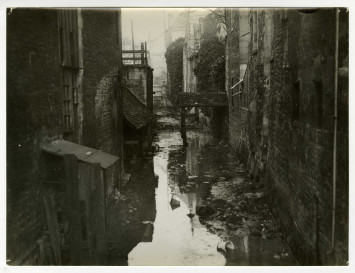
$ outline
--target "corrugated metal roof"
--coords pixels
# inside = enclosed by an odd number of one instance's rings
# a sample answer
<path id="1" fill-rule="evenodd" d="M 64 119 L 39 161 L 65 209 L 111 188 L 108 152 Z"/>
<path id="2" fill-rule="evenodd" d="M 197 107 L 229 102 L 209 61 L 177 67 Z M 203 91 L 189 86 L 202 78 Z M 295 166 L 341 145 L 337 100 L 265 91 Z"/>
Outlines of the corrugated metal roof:
<path id="1" fill-rule="evenodd" d="M 115 163 L 119 159 L 118 157 L 98 150 L 78 144 L 68 141 L 60 139 L 61 140 L 56 140 L 42 145 L 41 147 L 42 151 L 55 155 L 62 156 L 63 158 L 65 154 L 73 154 L 81 161 L 89 163 L 100 163 L 101 167 L 105 169 L 109 167 Z"/>
<path id="2" fill-rule="evenodd" d="M 153 120 L 153 115 L 145 105 L 126 87 L 124 87 L 123 94 L 123 110 L 124 118 L 133 126 L 137 129 L 139 129 L 147 125 L 149 121 Z"/>

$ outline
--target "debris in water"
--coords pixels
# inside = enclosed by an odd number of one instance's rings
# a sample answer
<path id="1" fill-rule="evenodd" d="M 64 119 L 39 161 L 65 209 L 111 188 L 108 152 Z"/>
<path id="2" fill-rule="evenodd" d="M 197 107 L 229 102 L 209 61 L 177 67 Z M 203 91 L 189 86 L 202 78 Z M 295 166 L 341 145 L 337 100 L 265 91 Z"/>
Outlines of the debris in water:
<path id="1" fill-rule="evenodd" d="M 172 209 L 173 210 L 179 207 L 180 207 L 180 201 L 175 199 L 174 198 L 173 196 L 170 202 L 170 205 Z"/>
<path id="2" fill-rule="evenodd" d="M 221 242 L 217 245 L 217 249 L 218 251 L 227 252 L 234 250 L 234 244 L 230 241 L 228 241 L 226 242 L 223 241 Z"/>
<path id="3" fill-rule="evenodd" d="M 188 179 L 191 180 L 195 180 L 199 177 L 197 176 L 188 176 Z"/>
<path id="4" fill-rule="evenodd" d="M 192 218 L 196 215 L 195 214 L 190 212 L 190 213 L 186 215 L 190 218 Z"/>

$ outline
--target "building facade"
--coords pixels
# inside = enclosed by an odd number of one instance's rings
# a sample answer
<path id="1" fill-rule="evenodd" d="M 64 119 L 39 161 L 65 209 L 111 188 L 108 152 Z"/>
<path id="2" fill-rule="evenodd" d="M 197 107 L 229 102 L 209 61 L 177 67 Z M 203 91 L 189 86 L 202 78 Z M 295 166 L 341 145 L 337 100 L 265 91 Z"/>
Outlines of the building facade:
<path id="1" fill-rule="evenodd" d="M 110 192 L 116 187 L 123 172 L 123 145 L 122 132 L 123 128 L 121 75 L 122 71 L 121 14 L 119 9 L 36 9 L 18 8 L 8 12 L 7 21 L 7 209 L 7 259 L 9 264 L 47 264 L 50 255 L 55 254 L 55 263 L 73 263 L 73 257 L 58 259 L 63 249 L 55 251 L 55 247 L 51 245 L 52 250 L 44 255 L 41 251 L 48 227 L 47 208 L 57 209 L 58 219 L 60 214 L 59 210 L 64 209 L 67 191 L 61 184 L 70 170 L 66 170 L 62 159 L 48 160 L 48 147 L 72 147 L 67 152 L 76 156 L 77 161 L 101 164 L 102 170 L 109 169 L 105 181 L 110 181 Z M 81 158 L 81 152 L 73 151 L 78 148 L 88 151 L 86 155 L 94 160 Z M 113 159 L 107 166 L 102 161 L 104 157 Z M 49 200 L 54 196 L 52 207 L 44 199 Z M 53 156 L 61 158 L 60 148 Z M 50 231 L 51 241 L 54 234 L 61 235 Z M 95 159 L 97 152 L 104 153 Z"/>
<path id="2" fill-rule="evenodd" d="M 348 87 L 348 12 L 344 9 L 287 10 L 259 9 L 226 9 L 227 40 L 226 45 L 226 87 L 229 104 L 229 138 L 238 158 L 246 164 L 249 175 L 257 181 L 263 181 L 267 190 L 272 211 L 284 232 L 286 240 L 301 264 L 346 264 L 348 257 Z"/>

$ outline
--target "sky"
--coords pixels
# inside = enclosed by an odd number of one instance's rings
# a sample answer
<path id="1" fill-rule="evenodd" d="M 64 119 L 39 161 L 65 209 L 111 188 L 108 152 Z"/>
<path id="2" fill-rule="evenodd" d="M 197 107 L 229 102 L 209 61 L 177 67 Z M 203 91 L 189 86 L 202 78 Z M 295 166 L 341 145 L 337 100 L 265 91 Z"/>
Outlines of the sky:
<path id="1" fill-rule="evenodd" d="M 133 20 L 134 38 L 135 44 L 139 44 L 146 41 L 148 44 L 148 49 L 152 52 L 165 52 L 164 41 L 164 17 L 169 13 L 179 14 L 183 9 L 179 8 L 123 8 L 122 11 L 122 33 L 124 38 L 131 40 L 131 20 Z M 166 22 L 167 25 L 167 19 Z"/>
<path id="2" fill-rule="evenodd" d="M 135 47 L 140 49 L 140 42 L 147 42 L 147 47 L 150 53 L 151 61 L 151 65 L 154 70 L 154 74 L 158 74 L 164 72 L 166 69 L 166 63 L 164 55 L 165 54 L 164 33 L 164 17 L 166 17 L 168 13 L 173 13 L 173 18 L 177 16 L 183 9 L 179 8 L 122 8 L 122 25 L 123 49 L 131 49 L 132 40 L 131 29 L 131 20 L 133 20 L 133 27 Z M 167 19 L 165 23 L 167 24 Z"/>

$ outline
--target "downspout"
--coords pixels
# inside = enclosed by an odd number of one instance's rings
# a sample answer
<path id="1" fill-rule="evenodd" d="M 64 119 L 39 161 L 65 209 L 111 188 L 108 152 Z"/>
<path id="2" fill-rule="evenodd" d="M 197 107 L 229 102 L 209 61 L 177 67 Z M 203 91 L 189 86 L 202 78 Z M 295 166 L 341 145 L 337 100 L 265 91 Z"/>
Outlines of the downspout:
<path id="1" fill-rule="evenodd" d="M 334 127 L 333 150 L 333 185 L 333 189 L 332 212 L 332 232 L 331 245 L 331 249 L 330 253 L 333 253 L 335 248 L 335 227 L 336 207 L 336 190 L 337 182 L 336 178 L 337 170 L 337 164 L 336 160 L 337 150 L 337 111 L 338 105 L 337 107 L 338 85 L 338 66 L 339 38 L 339 11 L 336 7 L 336 14 L 335 37 L 335 62 L 334 85 Z"/>

